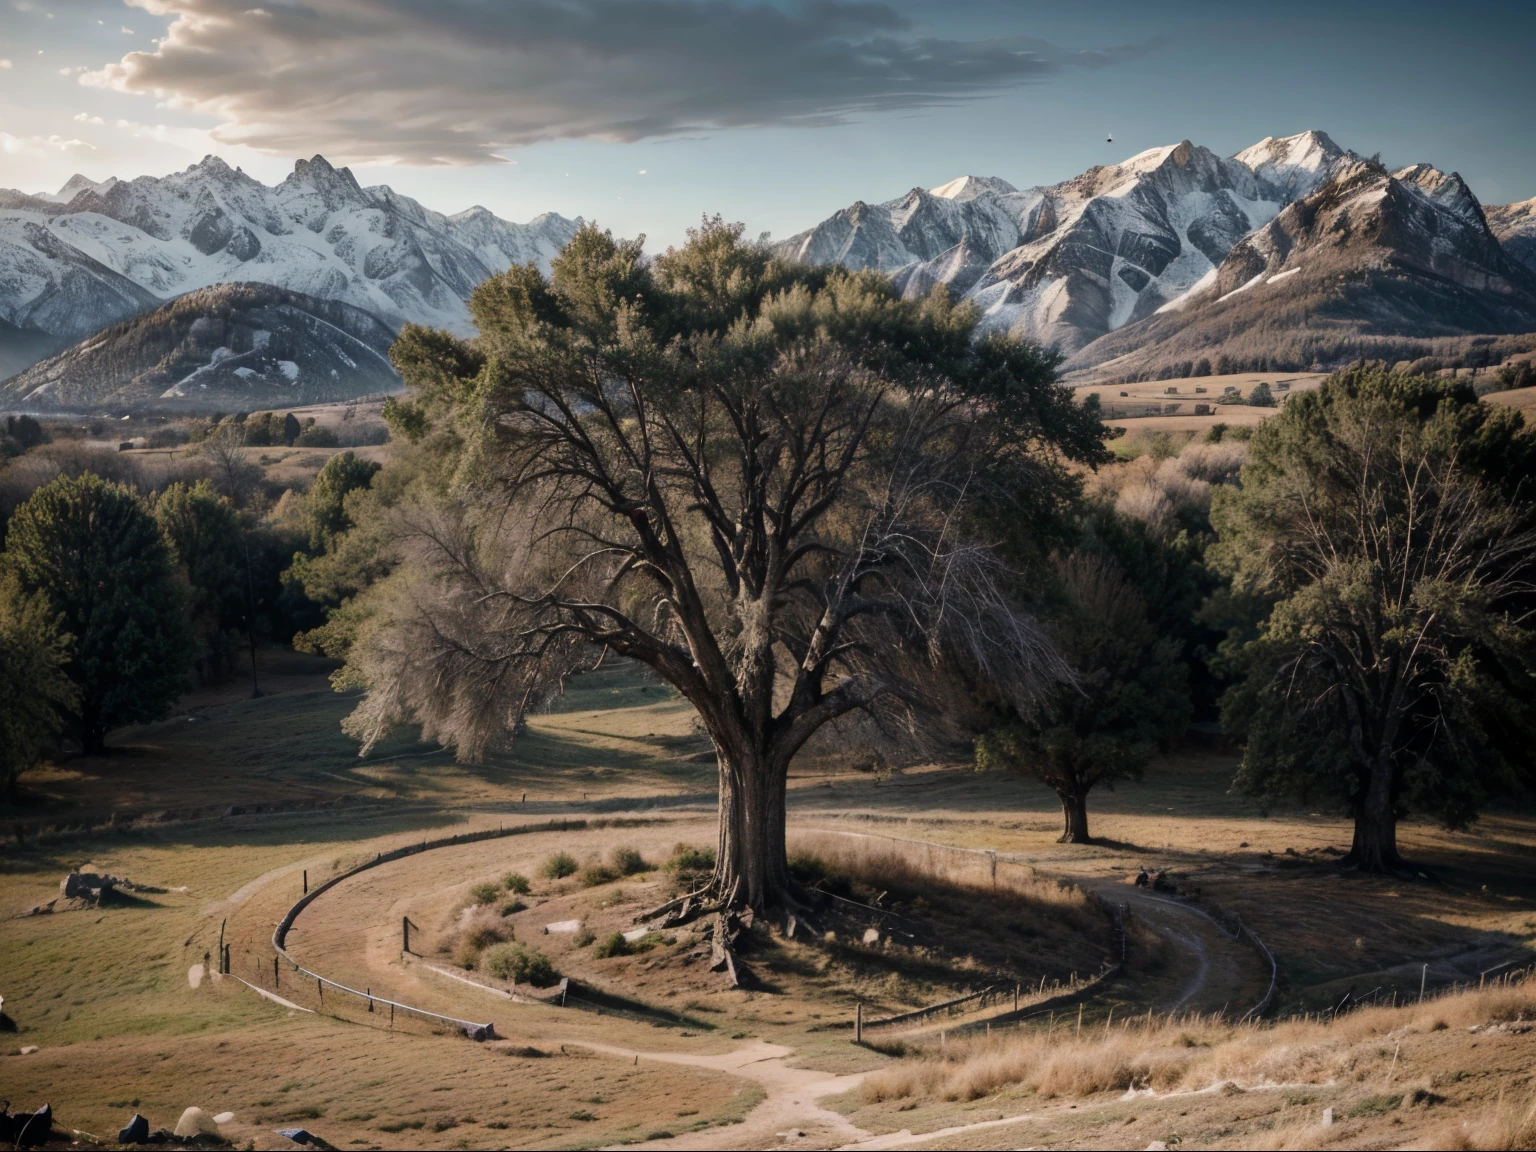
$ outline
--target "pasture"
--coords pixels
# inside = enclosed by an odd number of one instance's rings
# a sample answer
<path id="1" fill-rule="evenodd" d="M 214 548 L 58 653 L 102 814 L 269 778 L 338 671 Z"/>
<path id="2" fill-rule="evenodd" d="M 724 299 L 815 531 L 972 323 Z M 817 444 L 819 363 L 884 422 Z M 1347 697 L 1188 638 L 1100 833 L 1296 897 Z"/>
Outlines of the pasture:
<path id="1" fill-rule="evenodd" d="M 1338 870 L 1349 822 L 1323 807 L 1267 810 L 1228 791 L 1236 757 L 1224 747 L 1186 748 L 1090 801 L 1096 844 L 1058 845 L 1059 805 L 1044 787 L 947 761 L 879 771 L 835 745 L 804 762 L 790 781 L 791 850 L 808 877 L 884 911 L 878 940 L 865 941 L 855 916 L 744 953 L 752 978 L 732 988 L 687 926 L 599 956 L 600 946 L 682 883 L 674 848 L 713 845 L 714 761 L 685 703 L 626 664 L 576 678 L 510 751 L 469 766 L 403 735 L 362 761 L 337 726 L 351 702 L 330 690 L 324 661 L 266 651 L 263 698 L 249 700 L 238 686 L 192 694 L 169 721 L 116 734 L 110 756 L 72 760 L 24 778 L 25 802 L 8 810 L 0 902 L 11 915 L 55 897 L 62 876 L 85 865 L 161 890 L 125 894 L 112 904 L 0 920 L 0 995 L 16 1031 L 0 1035 L 0 1082 L 18 1107 L 51 1101 L 63 1127 L 107 1136 L 136 1110 L 168 1128 L 187 1105 L 236 1113 L 225 1133 L 242 1146 L 291 1147 L 272 1129 L 301 1124 L 338 1147 L 762 1147 L 1108 1147 L 1401 1146 L 1517 1147 L 1528 1138 L 1536 1001 L 1523 988 L 1435 1000 L 1438 992 L 1531 957 L 1536 933 L 1536 818 L 1527 807 L 1497 807 L 1465 833 L 1408 822 L 1404 848 L 1434 880 L 1364 879 Z M 567 821 L 567 826 L 434 850 L 361 872 L 320 896 L 296 921 L 287 948 L 301 965 L 373 995 L 496 1026 L 486 1044 L 310 986 L 286 968 L 272 981 L 272 926 L 304 890 L 390 849 L 456 833 Z M 455 953 L 468 923 L 493 916 L 510 940 L 540 951 L 585 994 L 564 1007 Z M 1017 1015 L 1010 994 L 853 1038 L 859 1003 L 871 1021 L 1006 982 L 1022 990 Z M 1279 978 L 1266 1025 L 1235 1022 L 1265 995 L 1272 974 L 1259 950 L 1227 933 L 1239 917 L 1275 955 Z M 1183 898 L 1128 885 L 1139 868 L 1167 875 Z M 1317 1023 L 1348 992 L 1381 1005 Z M 633 873 L 602 872 L 620 846 L 639 853 Z M 1124 914 L 1123 969 L 1086 987 L 1116 954 Z M 527 876 L 530 891 L 513 911 L 509 874 Z M 544 874 L 559 852 L 579 866 L 567 877 Z M 220 935 L 230 946 L 230 977 L 215 972 Z M 418 926 L 410 955 L 401 951 L 401 918 Z"/>

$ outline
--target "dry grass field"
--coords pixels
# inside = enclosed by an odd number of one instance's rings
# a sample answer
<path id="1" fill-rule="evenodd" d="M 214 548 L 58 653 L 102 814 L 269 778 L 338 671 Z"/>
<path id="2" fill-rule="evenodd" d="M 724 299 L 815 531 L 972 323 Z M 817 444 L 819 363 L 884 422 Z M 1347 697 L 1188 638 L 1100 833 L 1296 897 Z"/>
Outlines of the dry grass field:
<path id="1" fill-rule="evenodd" d="M 1330 810 L 1260 809 L 1230 792 L 1232 753 L 1186 749 L 1090 802 L 1096 845 L 1060 846 L 1057 802 L 1041 787 L 947 763 L 876 773 L 826 752 L 791 779 L 791 845 L 805 874 L 887 909 L 880 938 L 866 944 L 857 916 L 827 919 L 835 938 L 777 939 L 743 955 L 756 982 L 728 989 L 688 931 L 601 956 L 599 946 L 680 881 L 663 866 L 678 844 L 712 845 L 714 766 L 688 708 L 666 688 L 622 665 L 580 678 L 509 752 L 466 766 L 404 734 L 363 761 L 337 727 L 350 702 L 329 690 L 324 661 L 266 652 L 262 699 L 237 686 L 191 695 L 167 722 L 116 734 L 111 756 L 70 760 L 24 779 L 25 802 L 1 812 L 0 907 L 13 914 L 54 897 L 66 871 L 88 865 L 154 888 L 103 907 L 0 920 L 0 993 L 14 1030 L 0 1035 L 0 1094 L 25 1107 L 50 1100 L 64 1126 L 102 1137 L 138 1110 L 168 1128 L 187 1105 L 236 1113 L 224 1132 L 243 1147 L 292 1147 L 272 1130 L 302 1124 L 338 1147 L 833 1147 L 1286 1147 L 1530 1147 L 1536 1005 L 1524 991 L 1433 997 L 1506 961 L 1531 959 L 1536 932 L 1536 818 L 1528 807 L 1497 807 L 1467 833 L 1410 821 L 1403 844 L 1434 880 L 1366 880 L 1337 870 L 1349 827 Z M 296 960 L 332 979 L 463 1019 L 493 1022 L 501 1039 L 484 1044 L 314 988 L 281 969 L 274 1003 L 203 965 L 224 934 L 234 977 L 271 988 L 271 928 L 303 890 L 391 848 L 462 831 L 548 824 L 569 826 L 425 852 L 362 872 L 320 896 L 298 919 L 287 943 Z M 467 925 L 482 921 L 544 955 L 589 994 L 567 1007 L 508 998 L 531 991 L 490 972 L 486 955 L 459 952 Z M 870 1031 L 857 1046 L 847 1025 L 858 1001 L 873 1018 L 1010 978 L 1024 987 L 1019 1014 L 1007 1003 Z M 1125 909 L 1125 971 L 1074 1000 L 1057 985 L 1098 970 L 1119 939 L 1094 897 Z M 1270 1024 L 1234 1024 L 1266 991 L 1270 969 L 1256 949 L 1223 930 L 1238 915 L 1275 952 L 1280 976 Z M 1407 1005 L 1363 1010 L 1328 1024 L 1287 1020 L 1337 1004 L 1347 990 Z M 1125 883 L 1139 867 L 1168 872 L 1193 900 L 1175 900 Z M 624 846 L 646 863 L 627 876 L 580 873 Z M 542 866 L 564 851 L 579 872 L 549 879 Z M 401 952 L 400 918 L 418 925 L 411 956 Z M 517 910 L 507 874 L 530 879 Z M 582 932 L 543 931 L 575 919 Z"/>

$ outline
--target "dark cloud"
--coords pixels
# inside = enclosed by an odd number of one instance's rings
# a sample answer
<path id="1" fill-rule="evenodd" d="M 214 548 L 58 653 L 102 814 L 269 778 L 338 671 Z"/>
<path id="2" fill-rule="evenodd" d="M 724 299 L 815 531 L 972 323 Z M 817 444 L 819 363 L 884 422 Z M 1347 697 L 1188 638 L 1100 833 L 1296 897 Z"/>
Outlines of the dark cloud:
<path id="1" fill-rule="evenodd" d="M 908 19 L 884 3 L 813 0 L 789 9 L 716 0 L 327 0 L 314 6 L 277 0 L 131 0 L 153 14 L 175 17 L 168 36 L 151 52 L 133 52 L 83 81 L 150 95 L 221 117 L 218 138 L 286 156 L 318 150 L 347 161 L 466 165 L 494 161 L 507 149 L 557 137 L 627 141 L 715 129 L 839 123 L 855 115 L 959 102 L 1042 80 L 1071 67 L 1105 67 L 1142 53 L 1147 47 L 1122 46 L 1072 53 L 1028 37 L 962 41 L 915 35 Z"/>

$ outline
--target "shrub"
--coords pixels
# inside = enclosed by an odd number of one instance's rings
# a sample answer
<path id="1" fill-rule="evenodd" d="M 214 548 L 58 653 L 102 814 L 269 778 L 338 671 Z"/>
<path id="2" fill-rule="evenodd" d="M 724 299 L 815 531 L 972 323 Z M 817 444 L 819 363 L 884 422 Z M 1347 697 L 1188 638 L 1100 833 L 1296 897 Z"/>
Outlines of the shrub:
<path id="1" fill-rule="evenodd" d="M 674 847 L 670 857 L 664 866 L 667 871 L 675 873 L 713 871 L 716 861 L 715 849 L 696 847 L 680 843 Z"/>
<path id="2" fill-rule="evenodd" d="M 578 870 L 578 862 L 568 853 L 560 851 L 547 858 L 540 867 L 541 874 L 548 879 L 554 880 L 570 876 Z"/>
<path id="3" fill-rule="evenodd" d="M 499 978 L 509 980 L 515 983 L 527 983 L 539 987 L 548 986 L 558 982 L 559 976 L 550 960 L 539 950 L 529 948 L 525 945 L 508 943 L 495 945 L 485 951 L 483 958 L 486 971 Z"/>
<path id="4" fill-rule="evenodd" d="M 585 866 L 581 871 L 579 878 L 584 887 L 594 887 L 614 881 L 618 878 L 618 873 L 608 866 L 594 862 Z"/>
<path id="5" fill-rule="evenodd" d="M 470 890 L 470 895 L 475 904 L 490 904 L 498 899 L 501 890 L 498 885 L 488 882 L 474 884 Z"/>
<path id="6" fill-rule="evenodd" d="M 526 903 L 519 898 L 515 897 L 506 901 L 500 905 L 499 910 L 500 914 L 504 917 L 513 915 L 524 910 L 528 907 Z"/>
<path id="7" fill-rule="evenodd" d="M 615 847 L 610 855 L 610 864 L 614 871 L 623 876 L 630 876 L 650 870 L 650 866 L 643 858 L 640 852 L 636 848 L 625 846 Z"/>
<path id="8" fill-rule="evenodd" d="M 596 945 L 593 953 L 596 958 L 606 958 L 627 955 L 631 952 L 630 945 L 621 932 L 615 932 Z"/>
<path id="9" fill-rule="evenodd" d="M 519 873 L 509 873 L 503 877 L 502 882 L 507 890 L 518 895 L 528 895 L 531 891 L 531 883 L 527 877 Z"/>
<path id="10" fill-rule="evenodd" d="M 588 946 L 595 940 L 595 936 L 590 929 L 583 926 L 576 934 L 573 939 L 574 945 L 579 948 Z"/>
<path id="11" fill-rule="evenodd" d="M 329 428 L 316 425 L 303 430 L 296 440 L 296 444 L 300 447 L 315 448 L 339 447 L 339 439 L 336 433 Z"/>

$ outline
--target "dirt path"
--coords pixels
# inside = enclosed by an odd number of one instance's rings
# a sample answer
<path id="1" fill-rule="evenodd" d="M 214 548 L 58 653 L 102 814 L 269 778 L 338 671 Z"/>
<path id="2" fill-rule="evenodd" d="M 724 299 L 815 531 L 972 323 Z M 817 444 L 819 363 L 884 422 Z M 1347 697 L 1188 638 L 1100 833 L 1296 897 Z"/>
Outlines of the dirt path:
<path id="1" fill-rule="evenodd" d="M 1170 988 L 1149 986 L 1145 1006 L 1160 1013 L 1225 1011 L 1240 1016 L 1259 1002 L 1267 985 L 1268 971 L 1261 971 L 1263 961 L 1246 941 L 1232 939 L 1203 910 L 1121 883 L 1096 882 L 1085 879 L 1080 881 L 1108 900 L 1126 905 L 1140 926 L 1159 938 L 1177 959 L 1166 966 L 1182 975 Z"/>
<path id="2" fill-rule="evenodd" d="M 614 1056 L 697 1067 L 740 1076 L 758 1084 L 767 1095 L 737 1126 L 707 1129 L 677 1137 L 646 1141 L 647 1149 L 726 1149 L 771 1147 L 790 1139 L 808 1146 L 825 1147 L 868 1138 L 870 1134 L 850 1123 L 844 1116 L 819 1106 L 818 1100 L 848 1091 L 861 1083 L 864 1074 L 840 1075 L 790 1067 L 785 1061 L 795 1053 L 791 1048 L 759 1041 L 731 1052 L 706 1056 L 677 1052 L 647 1052 L 584 1041 L 582 1047 Z"/>

